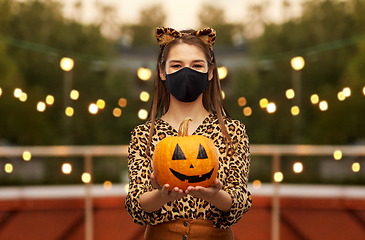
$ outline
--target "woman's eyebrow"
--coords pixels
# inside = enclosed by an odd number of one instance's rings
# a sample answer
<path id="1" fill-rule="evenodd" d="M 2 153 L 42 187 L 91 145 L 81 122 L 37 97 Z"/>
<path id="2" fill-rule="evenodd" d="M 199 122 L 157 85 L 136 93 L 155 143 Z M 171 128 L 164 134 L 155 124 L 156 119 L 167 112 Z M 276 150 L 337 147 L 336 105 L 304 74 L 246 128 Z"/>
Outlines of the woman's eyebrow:
<path id="1" fill-rule="evenodd" d="M 184 61 L 178 60 L 172 60 L 168 62 L 172 63 L 181 63 Z M 201 62 L 205 63 L 207 61 L 200 59 L 195 60 L 191 61 L 195 63 L 197 62 Z"/>

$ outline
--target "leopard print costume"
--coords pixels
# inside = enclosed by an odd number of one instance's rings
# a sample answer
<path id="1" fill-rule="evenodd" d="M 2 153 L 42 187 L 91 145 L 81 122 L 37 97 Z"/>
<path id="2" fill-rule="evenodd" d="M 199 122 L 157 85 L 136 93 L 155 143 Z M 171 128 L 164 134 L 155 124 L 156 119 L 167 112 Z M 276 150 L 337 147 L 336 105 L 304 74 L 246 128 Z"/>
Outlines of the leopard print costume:
<path id="1" fill-rule="evenodd" d="M 152 140 L 151 148 L 151 152 L 147 157 L 146 150 L 150 127 L 150 122 L 137 126 L 131 133 L 131 141 L 129 147 L 129 157 L 128 161 L 129 175 L 129 191 L 125 201 L 126 210 L 137 224 L 144 225 L 148 224 L 155 225 L 160 223 L 183 218 L 188 219 L 205 219 L 212 220 L 214 227 L 225 229 L 235 224 L 251 206 L 252 202 L 251 194 L 247 189 L 247 185 L 250 162 L 249 142 L 246 133 L 245 126 L 237 120 L 224 119 L 228 132 L 232 139 L 236 154 L 233 155 L 231 150 L 226 154 L 226 146 L 219 126 L 218 119 L 215 115 L 210 114 L 202 123 L 193 134 L 202 135 L 211 139 L 216 146 L 219 152 L 219 165 L 218 178 L 223 184 L 223 190 L 230 194 L 232 201 L 232 206 L 230 212 L 224 212 L 204 200 L 196 198 L 190 195 L 185 196 L 179 200 L 167 203 L 157 211 L 151 212 L 147 212 L 142 209 L 139 202 L 139 197 L 145 192 L 154 190 L 149 177 L 152 172 L 152 168 L 151 161 L 154 149 L 158 142 L 168 136 L 176 136 L 177 132 L 174 128 L 162 119 L 156 120 L 156 125 Z"/>

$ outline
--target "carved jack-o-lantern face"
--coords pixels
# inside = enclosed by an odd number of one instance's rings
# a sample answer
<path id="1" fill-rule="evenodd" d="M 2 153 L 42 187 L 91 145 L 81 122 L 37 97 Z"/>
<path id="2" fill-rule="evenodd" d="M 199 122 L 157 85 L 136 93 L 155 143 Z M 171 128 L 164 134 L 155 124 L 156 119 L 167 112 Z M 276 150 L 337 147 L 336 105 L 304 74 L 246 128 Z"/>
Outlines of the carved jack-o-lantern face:
<path id="1" fill-rule="evenodd" d="M 203 136 L 195 135 L 187 136 L 187 126 L 189 120 L 185 120 L 179 128 L 179 135 L 176 137 L 168 137 L 162 140 L 157 145 L 153 157 L 153 167 L 157 180 L 161 186 L 167 183 L 170 185 L 170 190 L 176 186 L 184 190 L 189 186 L 198 186 L 209 187 L 214 181 L 217 175 L 218 169 L 218 154 L 216 148 L 211 140 Z M 186 130 L 184 135 L 181 132 L 185 125 Z"/>

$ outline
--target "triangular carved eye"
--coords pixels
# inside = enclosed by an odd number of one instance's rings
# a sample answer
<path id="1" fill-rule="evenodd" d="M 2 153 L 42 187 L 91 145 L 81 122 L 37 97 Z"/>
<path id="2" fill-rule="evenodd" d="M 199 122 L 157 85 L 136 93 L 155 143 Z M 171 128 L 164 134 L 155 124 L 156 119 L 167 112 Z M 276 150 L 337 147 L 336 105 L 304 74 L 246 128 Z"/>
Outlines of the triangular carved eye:
<path id="1" fill-rule="evenodd" d="M 203 146 L 200 144 L 199 146 L 199 150 L 198 154 L 197 159 L 207 159 L 208 157 L 206 152 Z"/>
<path id="2" fill-rule="evenodd" d="M 172 160 L 186 160 L 186 158 L 182 150 L 178 144 L 177 144 L 174 151 L 172 158 Z"/>

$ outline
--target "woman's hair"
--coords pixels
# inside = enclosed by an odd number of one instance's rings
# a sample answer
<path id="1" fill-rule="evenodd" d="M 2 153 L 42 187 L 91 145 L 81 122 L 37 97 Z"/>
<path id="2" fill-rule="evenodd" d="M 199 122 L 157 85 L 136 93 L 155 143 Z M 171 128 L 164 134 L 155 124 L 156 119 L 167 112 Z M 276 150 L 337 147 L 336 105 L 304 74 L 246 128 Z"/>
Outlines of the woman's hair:
<path id="1" fill-rule="evenodd" d="M 230 117 L 224 105 L 221 91 L 220 82 L 218 75 L 217 67 L 214 53 L 200 38 L 190 34 L 195 30 L 182 30 L 183 36 L 180 38 L 176 38 L 161 49 L 158 57 L 155 76 L 154 89 L 151 107 L 149 113 L 148 118 L 151 122 L 150 131 L 147 146 L 147 154 L 149 154 L 153 135 L 154 131 L 156 118 L 163 116 L 168 111 L 170 103 L 170 94 L 167 90 L 165 83 L 160 77 L 160 70 L 165 72 L 166 66 L 166 62 L 170 49 L 175 45 L 183 43 L 199 47 L 205 55 L 208 63 L 208 71 L 213 70 L 213 78 L 210 80 L 208 88 L 203 93 L 203 107 L 209 112 L 217 115 L 220 127 L 225 140 L 226 148 L 228 144 L 233 147 L 231 138 L 224 123 L 223 117 Z"/>

